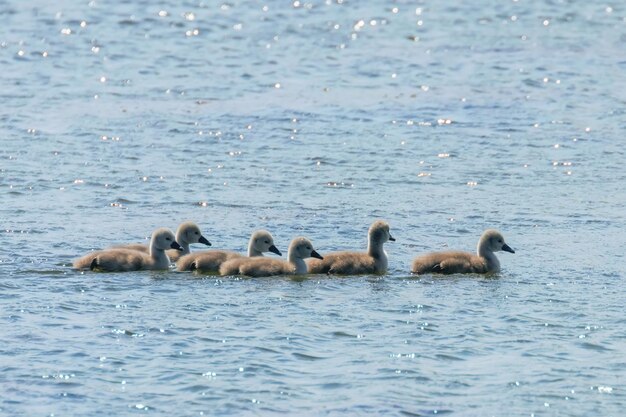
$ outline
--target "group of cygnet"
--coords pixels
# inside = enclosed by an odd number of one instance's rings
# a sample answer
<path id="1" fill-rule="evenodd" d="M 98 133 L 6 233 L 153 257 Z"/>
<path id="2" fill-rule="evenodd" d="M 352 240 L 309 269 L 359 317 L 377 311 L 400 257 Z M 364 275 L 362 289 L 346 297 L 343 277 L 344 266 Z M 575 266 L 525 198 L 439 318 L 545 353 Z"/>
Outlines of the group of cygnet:
<path id="1" fill-rule="evenodd" d="M 73 265 L 75 269 L 109 272 L 148 270 L 168 270 L 172 261 L 176 263 L 177 271 L 194 271 L 225 276 L 242 275 L 254 277 L 281 275 L 325 274 L 349 275 L 368 274 L 385 274 L 388 267 L 388 257 L 382 246 L 388 241 L 396 241 L 391 235 L 388 223 L 379 219 L 369 227 L 367 252 L 346 251 L 334 252 L 321 256 L 314 248 L 310 240 L 304 237 L 297 237 L 290 242 L 286 261 L 264 257 L 264 253 L 271 252 L 282 257 L 280 250 L 275 246 L 272 235 L 267 230 L 256 230 L 249 239 L 247 256 L 231 251 L 213 250 L 190 252 L 190 244 L 201 243 L 211 247 L 210 242 L 203 236 L 198 226 L 192 222 L 185 222 L 178 227 L 176 237 L 168 228 L 159 228 L 153 232 L 149 245 L 139 244 L 121 245 L 89 253 L 74 261 Z M 415 258 L 410 271 L 415 274 L 439 273 L 443 274 L 464 273 L 491 273 L 500 271 L 500 264 L 494 252 L 501 251 L 516 253 L 505 242 L 502 234 L 490 228 L 483 233 L 478 243 L 477 254 L 455 251 L 426 253 Z"/>

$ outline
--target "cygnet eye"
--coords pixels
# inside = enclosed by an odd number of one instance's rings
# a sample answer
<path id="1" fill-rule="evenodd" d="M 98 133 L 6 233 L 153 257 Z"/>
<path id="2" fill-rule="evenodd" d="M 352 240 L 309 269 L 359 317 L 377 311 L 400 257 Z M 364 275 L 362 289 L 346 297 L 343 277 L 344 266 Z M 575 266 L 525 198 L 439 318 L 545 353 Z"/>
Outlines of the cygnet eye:
<path id="1" fill-rule="evenodd" d="M 166 238 L 167 241 L 171 241 L 171 238 L 167 237 Z"/>
<path id="2" fill-rule="evenodd" d="M 307 246 L 306 250 L 307 248 L 307 250 L 311 250 L 311 247 Z"/>
<path id="3" fill-rule="evenodd" d="M 271 243 L 267 240 L 264 241 L 266 245 L 267 244 Z"/>
<path id="4" fill-rule="evenodd" d="M 197 235 L 201 234 L 197 231 L 195 231 L 195 234 Z"/>
<path id="5" fill-rule="evenodd" d="M 503 242 L 502 239 L 499 239 L 498 242 L 501 243 Z"/>

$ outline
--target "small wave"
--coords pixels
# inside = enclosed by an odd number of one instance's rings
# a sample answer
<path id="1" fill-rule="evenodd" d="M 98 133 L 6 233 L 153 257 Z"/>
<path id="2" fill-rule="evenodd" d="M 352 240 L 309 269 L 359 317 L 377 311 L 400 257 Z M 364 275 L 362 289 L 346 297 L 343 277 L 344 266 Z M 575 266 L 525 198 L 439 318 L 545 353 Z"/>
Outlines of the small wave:
<path id="1" fill-rule="evenodd" d="M 309 361 L 313 361 L 326 359 L 327 358 L 315 356 L 312 355 L 295 352 L 291 354 L 297 358 Z"/>
<path id="2" fill-rule="evenodd" d="M 341 331 L 337 331 L 332 333 L 333 336 L 338 337 L 355 338 L 357 337 L 356 334 L 351 334 Z"/>
<path id="3" fill-rule="evenodd" d="M 447 361 L 465 361 L 465 359 L 453 355 L 445 354 L 437 354 L 434 356 L 438 359 L 444 360 Z"/>
<path id="4" fill-rule="evenodd" d="M 608 348 L 599 344 L 592 343 L 588 342 L 583 342 L 579 344 L 583 348 L 598 352 L 609 352 L 614 350 L 615 349 Z"/>

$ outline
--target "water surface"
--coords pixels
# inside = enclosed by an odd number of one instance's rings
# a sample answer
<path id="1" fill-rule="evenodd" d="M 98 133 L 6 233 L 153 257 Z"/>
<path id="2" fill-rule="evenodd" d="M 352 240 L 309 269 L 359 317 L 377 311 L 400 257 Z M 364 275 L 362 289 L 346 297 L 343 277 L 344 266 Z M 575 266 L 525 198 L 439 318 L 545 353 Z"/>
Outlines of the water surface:
<path id="1" fill-rule="evenodd" d="M 373 1 L 284 2 L 195 2 L 6 2 L 0 12 L 1 107 L 0 112 L 0 225 L 3 249 L 0 255 L 0 415 L 336 415 L 461 416 L 620 415 L 625 406 L 626 348 L 623 289 L 626 215 L 624 132 L 626 128 L 626 8 L 601 2 L 484 1 L 464 3 Z M 73 258 L 95 248 L 146 239 L 154 228 L 195 220 L 215 247 L 244 251 L 252 229 L 267 228 L 283 253 L 294 235 L 308 235 L 319 252 L 365 247 L 367 226 L 376 218 L 386 218 L 397 241 L 387 244 L 389 273 L 381 277 L 237 279 L 175 273 L 80 274 L 69 267 Z M 501 254 L 502 272 L 495 276 L 413 277 L 408 273 L 411 259 L 420 252 L 450 248 L 473 250 L 481 231 L 491 226 L 500 229 L 517 254 Z"/>

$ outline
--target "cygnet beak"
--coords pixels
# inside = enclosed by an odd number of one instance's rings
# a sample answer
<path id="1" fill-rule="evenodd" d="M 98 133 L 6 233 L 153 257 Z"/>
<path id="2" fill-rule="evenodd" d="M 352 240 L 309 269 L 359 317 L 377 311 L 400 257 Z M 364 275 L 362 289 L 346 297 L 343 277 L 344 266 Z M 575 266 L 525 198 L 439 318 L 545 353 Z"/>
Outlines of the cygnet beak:
<path id="1" fill-rule="evenodd" d="M 276 254 L 280 256 L 282 256 L 282 253 L 277 249 L 275 245 L 272 245 L 267 249 L 271 252 Z"/>
<path id="2" fill-rule="evenodd" d="M 396 241 L 396 240 L 393 236 L 389 235 L 389 241 Z"/>
<path id="3" fill-rule="evenodd" d="M 208 246 L 211 246 L 211 243 L 203 236 L 201 236 L 198 241 L 200 243 L 204 244 Z"/>
<path id="4" fill-rule="evenodd" d="M 316 258 L 322 260 L 324 259 L 319 253 L 314 250 L 312 251 L 310 256 L 314 258 Z"/>
<path id="5" fill-rule="evenodd" d="M 511 247 L 506 244 L 505 243 L 502 247 L 502 250 L 507 252 L 514 253 L 516 252 L 511 248 Z"/>
<path id="6" fill-rule="evenodd" d="M 174 240 L 171 244 L 171 248 L 174 249 L 180 250 L 181 251 L 183 250 L 181 246 L 175 241 Z"/>

